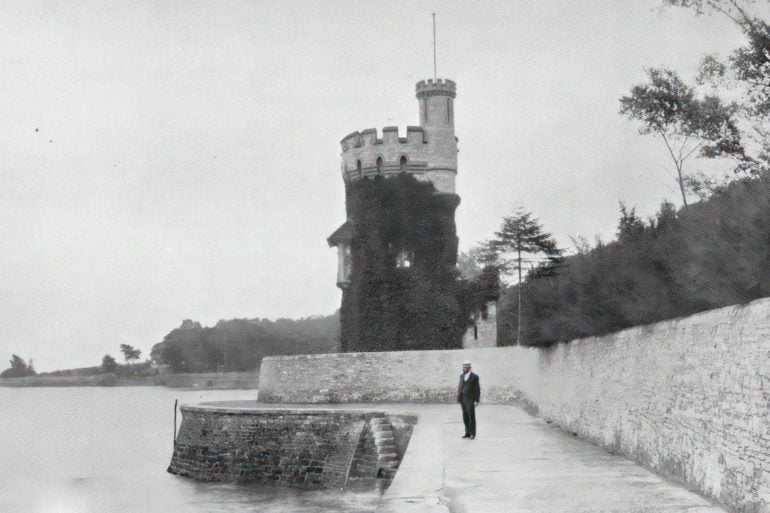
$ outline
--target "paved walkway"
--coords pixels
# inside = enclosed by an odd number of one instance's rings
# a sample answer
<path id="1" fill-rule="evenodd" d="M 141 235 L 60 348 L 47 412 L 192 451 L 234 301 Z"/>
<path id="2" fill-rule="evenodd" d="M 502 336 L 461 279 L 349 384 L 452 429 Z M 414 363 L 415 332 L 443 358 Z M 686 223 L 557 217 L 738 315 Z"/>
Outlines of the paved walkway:
<path id="1" fill-rule="evenodd" d="M 459 405 L 431 404 L 272 404 L 253 401 L 223 401 L 214 403 L 203 403 L 206 407 L 249 410 L 262 409 L 358 409 L 416 414 L 418 418 L 408 447 L 394 480 L 382 498 L 376 513 L 727 513 L 725 509 L 678 484 L 666 480 L 623 457 L 615 455 L 568 434 L 515 406 L 483 404 L 476 409 L 478 428 L 477 438 L 473 441 L 461 438 L 464 431 Z"/>
<path id="2" fill-rule="evenodd" d="M 611 513 L 723 513 L 727 511 L 677 484 L 672 483 L 627 460 L 574 437 L 514 406 L 482 405 L 477 409 L 478 437 L 473 441 L 460 438 L 464 431 L 459 405 L 400 405 L 396 409 L 418 413 L 419 420 L 400 468 L 393 482 L 384 495 L 377 513 Z"/>

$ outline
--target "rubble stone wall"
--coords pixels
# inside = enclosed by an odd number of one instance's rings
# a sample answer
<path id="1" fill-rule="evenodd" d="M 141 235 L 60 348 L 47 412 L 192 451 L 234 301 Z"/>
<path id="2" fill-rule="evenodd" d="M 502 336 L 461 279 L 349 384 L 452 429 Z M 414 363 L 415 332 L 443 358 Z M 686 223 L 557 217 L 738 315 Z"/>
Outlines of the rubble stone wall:
<path id="1" fill-rule="evenodd" d="M 402 451 L 406 450 L 412 426 L 416 421 L 414 417 L 371 412 L 334 410 L 245 410 L 192 406 L 182 406 L 183 419 L 175 444 L 169 472 L 201 481 L 242 482 L 267 482 L 288 486 L 335 488 L 345 488 L 351 485 L 357 489 L 378 486 L 376 446 L 372 443 L 371 418 L 379 417 L 398 426 L 393 432 Z M 400 450 L 398 457 L 404 456 Z"/>

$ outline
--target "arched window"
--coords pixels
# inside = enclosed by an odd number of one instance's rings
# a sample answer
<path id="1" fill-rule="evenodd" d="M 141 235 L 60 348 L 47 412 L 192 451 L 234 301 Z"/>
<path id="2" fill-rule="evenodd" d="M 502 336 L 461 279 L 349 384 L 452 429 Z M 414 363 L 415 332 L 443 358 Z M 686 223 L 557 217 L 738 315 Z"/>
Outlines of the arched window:
<path id="1" fill-rule="evenodd" d="M 400 172 L 405 173 L 407 170 L 407 157 L 405 156 L 401 156 L 400 161 Z"/>
<path id="2" fill-rule="evenodd" d="M 383 162 L 381 157 L 378 157 L 376 163 L 377 174 L 380 175 L 383 173 Z"/>
<path id="3" fill-rule="evenodd" d="M 352 261 L 351 248 L 349 244 L 344 244 L 342 248 L 342 277 L 341 282 L 346 283 L 350 282 L 350 278 L 352 266 Z"/>
<path id="4" fill-rule="evenodd" d="M 357 174 L 359 178 L 363 176 L 362 171 L 362 165 L 360 160 L 358 160 L 356 166 L 356 168 Z"/>

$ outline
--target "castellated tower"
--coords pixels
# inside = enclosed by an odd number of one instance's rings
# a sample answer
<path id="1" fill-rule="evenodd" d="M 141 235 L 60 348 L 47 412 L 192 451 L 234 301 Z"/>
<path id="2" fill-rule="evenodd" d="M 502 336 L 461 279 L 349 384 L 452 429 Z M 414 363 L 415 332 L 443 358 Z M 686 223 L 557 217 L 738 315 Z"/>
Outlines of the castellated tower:
<path id="1" fill-rule="evenodd" d="M 380 136 L 375 128 L 353 132 L 342 139 L 341 169 L 346 191 L 346 222 L 328 238 L 329 245 L 338 249 L 338 269 L 337 284 L 343 291 L 341 313 L 342 351 L 369 351 L 460 347 L 462 335 L 466 325 L 462 306 L 458 301 L 456 272 L 457 244 L 454 215 L 459 199 L 455 192 L 455 178 L 457 171 L 457 140 L 454 130 L 454 102 L 457 87 L 452 80 L 424 80 L 416 84 L 420 126 L 408 126 L 401 135 L 397 127 L 384 127 Z"/>
<path id="2" fill-rule="evenodd" d="M 350 134 L 341 140 L 343 180 L 348 181 L 380 175 L 389 176 L 405 172 L 420 180 L 430 181 L 439 192 L 455 194 L 455 176 L 457 172 L 457 139 L 454 132 L 454 99 L 456 95 L 456 85 L 452 80 L 420 81 L 416 86 L 421 126 L 407 126 L 406 137 L 399 137 L 398 127 L 386 127 L 382 129 L 382 138 L 378 138 L 376 129 L 368 129 Z"/>

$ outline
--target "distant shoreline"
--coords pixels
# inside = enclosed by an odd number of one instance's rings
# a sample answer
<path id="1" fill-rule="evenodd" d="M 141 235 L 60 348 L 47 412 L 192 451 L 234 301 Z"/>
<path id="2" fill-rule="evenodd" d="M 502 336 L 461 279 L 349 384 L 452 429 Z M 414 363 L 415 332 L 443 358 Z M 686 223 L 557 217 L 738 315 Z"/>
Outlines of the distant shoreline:
<path id="1" fill-rule="evenodd" d="M 192 373 L 176 374 L 161 374 L 143 377 L 124 377 L 111 374 L 103 374 L 88 376 L 31 376 L 15 378 L 0 378 L 0 387 L 58 387 L 81 386 L 163 386 L 173 388 L 215 389 L 257 389 L 259 374 L 258 370 L 251 372 Z"/>

